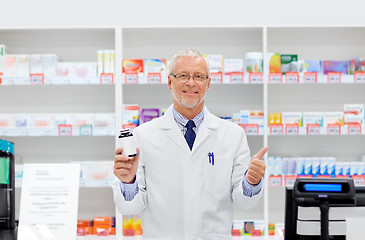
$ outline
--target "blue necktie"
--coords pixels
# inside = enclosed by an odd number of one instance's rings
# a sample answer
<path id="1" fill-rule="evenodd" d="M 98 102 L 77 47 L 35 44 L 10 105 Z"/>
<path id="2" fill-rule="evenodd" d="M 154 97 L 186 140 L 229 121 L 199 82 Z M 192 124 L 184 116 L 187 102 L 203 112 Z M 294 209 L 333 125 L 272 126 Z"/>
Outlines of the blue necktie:
<path id="1" fill-rule="evenodd" d="M 186 125 L 187 129 L 186 133 L 185 134 L 185 138 L 190 148 L 191 151 L 193 146 L 195 139 L 196 135 L 194 131 L 193 132 L 193 127 L 195 127 L 195 124 L 193 120 L 189 120 Z"/>

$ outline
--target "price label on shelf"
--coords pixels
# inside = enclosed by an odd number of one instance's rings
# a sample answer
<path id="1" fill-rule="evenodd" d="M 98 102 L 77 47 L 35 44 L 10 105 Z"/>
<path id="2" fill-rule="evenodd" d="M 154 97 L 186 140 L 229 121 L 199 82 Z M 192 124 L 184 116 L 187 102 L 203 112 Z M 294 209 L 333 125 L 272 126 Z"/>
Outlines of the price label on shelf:
<path id="1" fill-rule="evenodd" d="M 297 72 L 286 72 L 286 83 L 299 83 L 299 73 Z"/>
<path id="2" fill-rule="evenodd" d="M 244 124 L 244 128 L 247 135 L 258 135 L 259 133 L 259 128 L 258 124 Z"/>
<path id="3" fill-rule="evenodd" d="M 270 125 L 270 134 L 273 135 L 282 135 L 283 133 L 283 125 L 281 124 L 274 124 Z"/>
<path id="4" fill-rule="evenodd" d="M 231 73 L 230 76 L 230 82 L 233 83 L 243 83 L 243 73 Z"/>
<path id="5" fill-rule="evenodd" d="M 354 182 L 355 185 L 359 185 L 361 186 L 365 185 L 365 176 L 361 175 L 356 175 L 352 176 L 352 178 Z"/>
<path id="6" fill-rule="evenodd" d="M 42 74 L 30 74 L 30 83 L 33 85 L 40 85 L 44 84 L 44 75 Z"/>
<path id="7" fill-rule="evenodd" d="M 100 78 L 100 84 L 113 84 L 114 80 L 114 76 L 113 73 L 101 73 Z"/>
<path id="8" fill-rule="evenodd" d="M 148 73 L 147 80 L 149 84 L 160 84 L 161 82 L 161 73 Z"/>
<path id="9" fill-rule="evenodd" d="M 125 76 L 125 83 L 128 84 L 137 84 L 138 82 L 138 74 L 132 74 L 126 73 Z"/>
<path id="10" fill-rule="evenodd" d="M 303 82 L 306 83 L 317 83 L 317 72 L 306 72 L 305 71 L 304 76 Z"/>
<path id="11" fill-rule="evenodd" d="M 287 175 L 283 178 L 285 179 L 284 182 L 285 186 L 294 186 L 294 184 L 297 178 L 297 175 Z"/>
<path id="12" fill-rule="evenodd" d="M 285 127 L 285 133 L 288 135 L 295 135 L 299 134 L 299 126 L 296 124 L 286 124 Z"/>
<path id="13" fill-rule="evenodd" d="M 252 83 L 263 83 L 263 74 L 260 72 L 253 73 L 253 72 L 249 74 L 249 82 Z"/>
<path id="14" fill-rule="evenodd" d="M 348 134 L 351 135 L 360 135 L 361 133 L 361 124 L 348 124 Z"/>
<path id="15" fill-rule="evenodd" d="M 72 136 L 72 125 L 60 125 L 59 124 L 58 129 L 59 136 Z"/>
<path id="16" fill-rule="evenodd" d="M 278 187 L 282 186 L 282 176 L 269 176 L 269 186 Z"/>
<path id="17" fill-rule="evenodd" d="M 93 133 L 92 129 L 92 125 L 81 125 L 80 128 L 80 136 L 90 136 L 94 135 L 91 133 Z"/>
<path id="18" fill-rule="evenodd" d="M 211 79 L 211 83 L 222 83 L 223 81 L 223 74 L 220 72 L 216 72 L 214 73 L 210 73 Z"/>
<path id="19" fill-rule="evenodd" d="M 269 76 L 269 83 L 282 83 L 282 73 L 270 73 Z"/>
<path id="20" fill-rule="evenodd" d="M 335 178 L 351 178 L 347 175 L 336 175 Z"/>
<path id="21" fill-rule="evenodd" d="M 319 135 L 320 133 L 320 124 L 307 124 L 307 134 L 310 135 Z"/>
<path id="22" fill-rule="evenodd" d="M 365 72 L 355 72 L 354 75 L 354 82 L 357 83 L 365 83 Z"/>
<path id="23" fill-rule="evenodd" d="M 251 231 L 251 236 L 262 236 L 262 231 L 257 229 L 255 231 L 255 229 Z"/>
<path id="24" fill-rule="evenodd" d="M 328 83 L 341 83 L 341 72 L 329 72 L 327 73 Z"/>
<path id="25" fill-rule="evenodd" d="M 339 124 L 328 124 L 327 129 L 327 134 L 330 135 L 340 135 L 341 133 L 341 125 Z"/>

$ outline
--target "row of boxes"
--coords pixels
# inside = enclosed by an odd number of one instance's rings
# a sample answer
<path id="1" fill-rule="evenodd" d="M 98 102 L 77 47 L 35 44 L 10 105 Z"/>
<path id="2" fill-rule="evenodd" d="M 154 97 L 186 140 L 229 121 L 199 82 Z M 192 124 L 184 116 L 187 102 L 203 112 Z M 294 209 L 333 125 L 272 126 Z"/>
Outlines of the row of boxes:
<path id="1" fill-rule="evenodd" d="M 345 124 L 359 124 L 364 125 L 364 121 L 365 117 L 364 112 L 364 104 L 344 104 L 344 112 L 293 112 L 271 113 L 269 115 L 269 125 L 276 124 L 295 124 L 306 127 L 308 123 L 309 124 L 318 124 L 322 127 L 326 127 L 330 124 L 339 124 L 342 126 Z"/>
<path id="2" fill-rule="evenodd" d="M 69 77 L 92 77 L 99 76 L 103 73 L 114 73 L 115 61 L 115 50 L 97 50 L 97 62 L 59 62 L 59 57 L 55 54 L 6 54 L 4 45 L 0 45 L 1 54 L 0 55 L 0 74 L 6 77 L 28 77 L 33 74 L 43 74 L 44 77 L 64 76 Z"/>
<path id="3" fill-rule="evenodd" d="M 89 125 L 95 128 L 115 128 L 115 113 L 79 113 L 75 114 L 67 113 L 58 114 L 44 113 L 35 114 L 23 113 L 18 114 L 0 114 L 0 128 L 56 128 L 60 125 L 71 125 L 75 127 L 79 127 L 85 125 Z"/>
<path id="4" fill-rule="evenodd" d="M 76 164 L 80 164 L 80 182 L 79 187 L 111 187 L 115 177 L 113 170 L 114 162 L 109 160 L 101 161 L 90 161 L 84 160 L 86 161 L 76 161 L 70 162 Z M 15 187 L 22 187 L 24 164 L 15 164 Z M 16 162 L 20 161 L 21 156 L 16 156 Z"/>
<path id="5" fill-rule="evenodd" d="M 142 124 L 160 116 L 164 113 L 166 109 L 159 110 L 161 109 L 157 108 L 140 108 L 140 106 L 136 104 L 125 104 L 127 105 L 123 105 L 122 114 L 122 120 L 123 118 L 122 127 L 125 128 L 134 128 Z"/>
<path id="6" fill-rule="evenodd" d="M 262 236 L 264 235 L 265 225 L 263 220 L 233 220 L 231 232 L 232 236 Z M 279 237 L 283 237 L 284 229 L 284 224 L 282 223 L 269 223 L 268 226 L 268 235 L 272 236 L 274 235 Z"/>
<path id="7" fill-rule="evenodd" d="M 353 74 L 359 71 L 365 72 L 365 58 L 353 58 L 349 60 L 338 61 L 328 60 L 298 60 L 298 54 L 288 54 L 268 53 L 269 73 L 282 73 L 284 74 L 288 72 L 315 72 L 319 74 L 327 74 L 330 72 L 339 72 L 343 74 Z"/>
<path id="8" fill-rule="evenodd" d="M 267 163 L 267 171 L 268 175 L 275 176 L 296 175 L 300 176 L 305 175 L 310 175 L 314 177 L 321 176 L 330 176 L 332 177 L 345 175 L 348 176 L 357 176 L 355 175 L 364 176 L 365 174 L 365 162 L 357 161 L 359 162 L 336 162 L 336 157 L 269 157 Z"/>
<path id="9" fill-rule="evenodd" d="M 93 235 L 104 236 L 115 235 L 115 217 L 94 217 L 94 219 L 92 220 L 78 220 L 77 223 L 77 236 Z"/>

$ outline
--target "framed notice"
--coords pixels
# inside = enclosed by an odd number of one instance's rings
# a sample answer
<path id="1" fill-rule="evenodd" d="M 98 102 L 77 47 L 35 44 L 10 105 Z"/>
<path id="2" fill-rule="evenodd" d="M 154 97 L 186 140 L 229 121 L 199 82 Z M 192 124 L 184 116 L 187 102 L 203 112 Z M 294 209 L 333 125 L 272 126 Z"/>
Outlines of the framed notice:
<path id="1" fill-rule="evenodd" d="M 42 240 L 49 239 L 62 240 L 71 240 L 76 239 L 78 199 L 79 190 L 80 168 L 80 164 L 24 164 L 23 175 L 23 181 L 20 206 L 18 234 L 18 240 Z"/>

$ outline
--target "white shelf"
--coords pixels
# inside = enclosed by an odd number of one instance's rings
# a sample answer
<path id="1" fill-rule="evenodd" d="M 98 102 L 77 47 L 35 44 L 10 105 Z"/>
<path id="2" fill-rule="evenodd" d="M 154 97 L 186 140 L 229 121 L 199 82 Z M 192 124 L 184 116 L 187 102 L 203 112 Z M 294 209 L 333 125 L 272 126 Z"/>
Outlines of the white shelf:
<path id="1" fill-rule="evenodd" d="M 291 133 L 285 133 L 285 126 L 283 126 L 283 130 L 281 134 L 280 133 L 274 134 L 276 133 L 270 133 L 270 125 L 267 130 L 267 135 L 270 136 L 336 136 L 353 135 L 351 136 L 360 135 L 365 135 L 365 126 L 358 126 L 352 127 L 346 126 L 342 126 L 339 128 L 315 127 L 314 128 L 298 127 L 298 131 L 299 132 L 295 131 Z"/>
<path id="2" fill-rule="evenodd" d="M 59 132 L 59 128 L 23 128 L 25 129 L 19 128 L 0 128 L 0 136 L 23 137 L 27 136 L 31 137 L 36 136 L 87 136 L 114 136 L 115 134 L 115 129 L 113 128 L 93 128 L 89 131 L 82 133 L 79 127 L 72 127 L 72 132 L 68 132 L 72 135 L 63 135 Z"/>
<path id="3" fill-rule="evenodd" d="M 94 76 L 96 77 L 62 77 L 58 76 L 54 77 L 49 77 L 45 76 L 44 79 L 44 83 L 42 84 L 31 84 L 31 82 L 30 77 L 8 77 L 4 76 L 2 81 L 2 85 L 33 85 L 31 86 L 38 85 L 101 85 L 100 77 Z"/>

